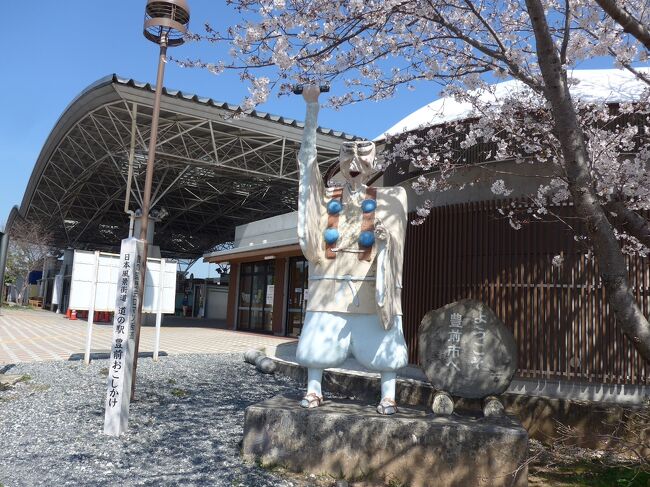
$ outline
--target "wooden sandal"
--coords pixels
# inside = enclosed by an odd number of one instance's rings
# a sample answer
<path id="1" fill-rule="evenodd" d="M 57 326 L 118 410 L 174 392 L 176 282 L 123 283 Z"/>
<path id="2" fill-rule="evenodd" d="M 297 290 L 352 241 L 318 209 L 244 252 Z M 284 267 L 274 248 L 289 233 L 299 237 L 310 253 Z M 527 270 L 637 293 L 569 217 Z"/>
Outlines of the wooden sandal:
<path id="1" fill-rule="evenodd" d="M 313 408 L 321 406 L 323 401 L 323 397 L 318 395 L 314 393 L 309 393 L 304 396 L 299 405 L 304 408 Z"/>
<path id="2" fill-rule="evenodd" d="M 393 399 L 387 398 L 383 398 L 377 407 L 377 413 L 384 415 L 392 415 L 398 412 L 397 403 Z"/>

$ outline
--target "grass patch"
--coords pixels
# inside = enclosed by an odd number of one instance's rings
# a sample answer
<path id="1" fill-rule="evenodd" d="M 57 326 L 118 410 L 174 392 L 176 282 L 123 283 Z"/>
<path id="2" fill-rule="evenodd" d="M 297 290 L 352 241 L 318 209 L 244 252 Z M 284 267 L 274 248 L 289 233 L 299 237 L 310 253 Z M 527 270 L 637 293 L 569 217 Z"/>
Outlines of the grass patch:
<path id="1" fill-rule="evenodd" d="M 260 462 L 259 461 L 258 466 L 265 469 L 270 472 L 274 473 L 279 474 L 285 473 L 287 469 L 283 466 L 283 465 L 271 462 L 272 463 L 264 463 Z"/>
<path id="2" fill-rule="evenodd" d="M 639 466 L 609 466 L 591 462 L 580 462 L 573 465 L 567 465 L 550 470 L 537 471 L 535 468 L 531 469 L 530 474 L 545 481 L 550 485 L 561 487 L 650 487 L 650 473 L 643 471 Z M 532 485 L 541 485 L 534 482 Z"/>
<path id="3" fill-rule="evenodd" d="M 171 378 L 167 380 L 167 383 L 171 385 L 175 385 L 177 382 L 177 380 L 173 378 Z"/>
<path id="4" fill-rule="evenodd" d="M 189 396 L 190 394 L 188 391 L 180 388 L 172 388 L 171 390 L 171 394 L 176 397 L 180 398 L 184 398 Z"/>
<path id="5" fill-rule="evenodd" d="M 253 464 L 287 480 L 291 481 L 293 485 L 313 487 L 333 487 L 336 481 L 334 477 L 326 473 L 320 473 L 294 472 L 285 464 L 274 462 L 265 462 L 258 458 L 253 461 L 245 460 L 245 463 L 252 465 Z M 371 487 L 365 484 L 358 487 Z M 354 483 L 349 483 L 351 487 L 355 485 Z M 340 476 L 340 481 L 344 478 Z"/>
<path id="6" fill-rule="evenodd" d="M 29 374 L 24 374 L 18 378 L 12 384 L 8 383 L 0 383 L 0 392 L 5 391 L 11 390 L 18 384 L 22 383 L 26 385 L 30 391 L 41 392 L 50 389 L 50 386 L 46 384 L 38 384 L 33 382 L 33 377 Z M 6 397 L 1 399 L 7 399 Z"/>
<path id="7" fill-rule="evenodd" d="M 633 458 L 630 453 L 635 451 L 646 452 L 649 445 L 645 436 L 638 436 L 638 443 L 629 443 L 635 450 L 626 450 L 621 447 L 616 447 L 598 450 L 582 448 L 559 441 L 547 446 L 534 439 L 529 440 L 528 486 L 533 487 L 650 487 L 650 458 L 641 453 Z M 648 423 L 645 419 L 639 423 L 638 431 L 646 431 Z"/>
<path id="8" fill-rule="evenodd" d="M 387 487 L 408 487 L 400 480 L 395 478 L 391 478 L 388 480 Z"/>
<path id="9" fill-rule="evenodd" d="M 50 385 L 46 384 L 36 384 L 31 387 L 32 390 L 36 392 L 42 392 L 46 391 L 50 389 Z"/>
<path id="10" fill-rule="evenodd" d="M 650 485 L 650 474 L 641 471 L 635 468 L 615 467 L 606 467 L 602 466 L 581 464 L 575 467 L 566 467 L 561 470 L 569 476 L 569 480 L 577 485 L 593 487 L 646 487 Z"/>
<path id="11" fill-rule="evenodd" d="M 22 306 L 24 305 L 18 305 L 14 303 L 9 303 L 5 302 L 2 304 L 2 308 L 6 310 L 17 311 L 31 311 L 32 307 L 28 305 Z"/>

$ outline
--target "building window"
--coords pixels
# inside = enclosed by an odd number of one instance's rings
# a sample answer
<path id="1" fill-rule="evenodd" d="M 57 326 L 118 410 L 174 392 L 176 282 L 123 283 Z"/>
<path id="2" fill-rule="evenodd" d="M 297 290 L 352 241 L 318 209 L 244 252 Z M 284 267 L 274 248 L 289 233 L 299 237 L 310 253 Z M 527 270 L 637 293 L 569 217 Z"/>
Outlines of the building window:
<path id="1" fill-rule="evenodd" d="M 308 279 L 308 263 L 304 257 L 294 257 L 289 260 L 289 276 L 287 304 L 287 322 L 286 331 L 287 335 L 295 337 L 299 336 L 303 325 L 306 306 Z"/>
<path id="2" fill-rule="evenodd" d="M 240 278 L 238 317 L 238 328 L 244 330 L 272 332 L 272 324 L 275 264 L 272 260 L 259 262 L 245 263 L 241 265 Z"/>

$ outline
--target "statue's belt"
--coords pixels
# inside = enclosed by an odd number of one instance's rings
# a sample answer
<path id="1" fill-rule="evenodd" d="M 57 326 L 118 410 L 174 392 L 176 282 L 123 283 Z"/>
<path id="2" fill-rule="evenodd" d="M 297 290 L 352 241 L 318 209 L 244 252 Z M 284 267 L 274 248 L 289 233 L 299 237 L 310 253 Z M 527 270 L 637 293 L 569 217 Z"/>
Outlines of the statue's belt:
<path id="1" fill-rule="evenodd" d="M 347 274 L 345 275 L 311 275 L 308 277 L 308 281 L 327 280 L 341 281 L 341 286 L 338 292 L 342 292 L 345 288 L 347 284 L 353 296 L 353 304 L 358 307 L 360 304 L 356 290 L 352 284 L 353 281 L 375 281 L 377 276 L 355 276 Z"/>

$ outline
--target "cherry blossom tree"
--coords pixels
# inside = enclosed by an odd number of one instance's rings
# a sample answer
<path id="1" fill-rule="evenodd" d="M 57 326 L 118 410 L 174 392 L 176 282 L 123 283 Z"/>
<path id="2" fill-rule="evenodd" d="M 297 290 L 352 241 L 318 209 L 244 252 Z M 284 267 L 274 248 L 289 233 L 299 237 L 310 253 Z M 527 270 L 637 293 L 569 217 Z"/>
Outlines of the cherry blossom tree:
<path id="1" fill-rule="evenodd" d="M 469 124 L 448 124 L 394 141 L 388 162 L 404 156 L 430 173 L 415 184 L 419 190 L 446 190 L 459 161 L 458 147 L 486 144 L 496 158 L 521 160 L 550 167 L 550 179 L 530 196 L 538 215 L 550 211 L 551 203 L 569 200 L 587 227 L 585 241 L 597 259 L 610 305 L 621 327 L 644 358 L 650 360 L 650 325 L 630 291 L 623 251 L 647 252 L 649 225 L 639 212 L 650 207 L 646 169 L 650 158 L 647 93 L 633 102 L 612 107 L 585 103 L 572 97 L 571 68 L 595 56 L 609 56 L 613 65 L 625 68 L 650 86 L 648 74 L 634 67 L 647 60 L 646 26 L 649 14 L 645 0 L 607 1 L 565 0 L 233 0 L 228 2 L 241 13 L 242 21 L 221 33 L 208 25 L 205 34 L 193 37 L 211 42 L 228 42 L 232 59 L 226 62 L 186 61 L 186 65 L 203 67 L 215 73 L 228 69 L 240 70 L 241 78 L 250 82 L 251 95 L 244 104 L 247 109 L 266 100 L 271 92 L 288 93 L 293 82 L 344 82 L 348 91 L 332 95 L 328 103 L 336 107 L 369 99 L 376 100 L 394 96 L 400 87 L 413 88 L 431 83 L 442 84 L 443 93 L 474 104 L 476 115 Z M 487 80 L 517 79 L 523 88 L 496 103 L 486 103 L 481 93 L 491 90 Z M 509 189 L 496 177 L 492 183 L 493 191 L 505 195 Z M 426 206 L 418 211 L 425 217 Z"/>
<path id="2" fill-rule="evenodd" d="M 29 284 L 29 275 L 32 271 L 41 269 L 46 258 L 56 251 L 52 245 L 53 238 L 49 230 L 39 225 L 17 219 L 13 224 L 9 233 L 9 240 L 6 270 L 6 282 L 23 282 L 18 290 L 18 303 L 26 304 L 28 298 L 27 291 Z"/>

